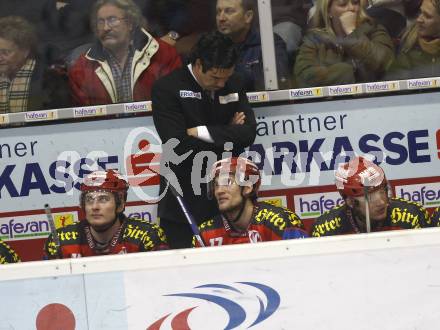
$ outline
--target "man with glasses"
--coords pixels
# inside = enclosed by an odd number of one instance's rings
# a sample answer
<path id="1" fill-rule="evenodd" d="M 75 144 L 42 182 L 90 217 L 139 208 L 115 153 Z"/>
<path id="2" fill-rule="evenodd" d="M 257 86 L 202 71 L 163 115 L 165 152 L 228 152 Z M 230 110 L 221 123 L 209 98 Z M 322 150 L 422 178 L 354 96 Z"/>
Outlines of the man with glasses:
<path id="1" fill-rule="evenodd" d="M 376 164 L 362 157 L 356 157 L 349 162 L 341 164 L 335 174 L 336 180 L 336 186 L 345 203 L 334 208 L 318 217 L 312 227 L 312 236 L 317 237 L 344 234 L 350 234 L 403 229 L 408 229 L 428 227 L 430 223 L 427 212 L 420 204 L 402 199 L 392 197 L 384 171 Z"/>
<path id="2" fill-rule="evenodd" d="M 258 189 L 261 183 L 260 173 L 257 166 L 251 161 L 242 157 L 233 157 L 223 159 L 213 164 L 210 177 L 211 178 L 208 195 L 216 199 L 220 213 L 203 223 L 199 226 L 200 234 L 205 246 L 216 246 L 245 243 L 255 243 L 276 240 L 307 237 L 302 221 L 295 213 L 285 208 L 279 207 L 266 203 L 257 202 Z M 201 247 L 195 236 L 193 240 L 193 247 Z"/>
<path id="3" fill-rule="evenodd" d="M 69 80 L 74 103 L 79 106 L 150 100 L 151 88 L 154 81 L 181 66 L 181 61 L 174 47 L 160 40 L 153 37 L 142 27 L 143 19 L 140 10 L 132 0 L 98 0 L 93 8 L 91 16 L 91 23 L 98 41 L 86 52 L 78 58 L 69 71 Z"/>
<path id="4" fill-rule="evenodd" d="M 56 236 L 52 233 L 47 240 L 45 246 L 45 254 L 48 259 L 65 258 L 73 258 L 90 256 L 162 250 L 168 248 L 165 236 L 161 228 L 144 220 L 128 218 L 123 214 L 127 197 L 128 183 L 114 170 L 92 172 L 88 175 L 81 186 L 80 204 L 86 218 L 78 223 L 65 226 L 56 230 Z"/>

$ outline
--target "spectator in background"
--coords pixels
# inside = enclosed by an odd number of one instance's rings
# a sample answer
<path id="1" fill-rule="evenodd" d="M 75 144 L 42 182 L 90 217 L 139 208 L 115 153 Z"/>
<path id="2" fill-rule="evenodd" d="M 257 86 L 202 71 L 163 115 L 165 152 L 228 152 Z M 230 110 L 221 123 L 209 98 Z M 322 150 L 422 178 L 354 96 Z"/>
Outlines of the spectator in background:
<path id="1" fill-rule="evenodd" d="M 307 16 L 309 11 L 313 4 L 311 0 L 272 0 L 271 2 L 273 25 L 274 32 L 280 36 L 286 44 L 286 47 L 289 58 L 289 60 L 294 58 L 294 56 L 302 41 L 303 34 L 307 25 Z"/>
<path id="2" fill-rule="evenodd" d="M 35 28 L 39 39 L 38 52 L 42 60 L 49 66 L 55 63 L 58 65 L 62 64 L 69 51 L 85 42 L 90 42 L 90 37 L 93 36 L 90 30 L 88 19 L 90 12 L 90 8 L 96 0 L 66 0 L 62 1 L 52 0 L 0 0 L 0 16 L 19 16 L 24 18 L 30 22 Z"/>
<path id="3" fill-rule="evenodd" d="M 19 0 L 21 1 L 13 0 L 0 0 L 0 17 L 13 16 L 20 16 L 24 18 L 36 27 L 40 21 L 42 21 L 46 12 L 45 9 L 52 0 Z"/>
<path id="4" fill-rule="evenodd" d="M 64 61 L 69 66 L 83 53 L 89 49 L 93 40 L 93 33 L 90 26 L 90 13 L 96 0 L 66 0 L 64 1 L 50 0 L 50 6 L 48 5 L 46 10 L 47 14 L 45 18 L 46 28 L 45 34 L 47 35 L 48 41 L 46 52 L 48 60 L 53 63 L 64 64 Z"/>
<path id="5" fill-rule="evenodd" d="M 422 3 L 422 0 L 407 0 L 405 1 L 404 2 L 404 12 L 406 17 L 409 22 L 411 22 L 418 16 L 420 12 L 420 8 Z"/>
<path id="6" fill-rule="evenodd" d="M 156 36 L 161 37 L 162 40 L 176 47 L 177 52 L 184 58 L 188 57 L 192 48 L 196 43 L 201 34 L 215 29 L 215 20 L 214 16 L 215 12 L 215 1 L 209 0 L 144 0 L 145 4 L 144 15 L 147 19 L 149 29 Z"/>
<path id="7" fill-rule="evenodd" d="M 248 91 L 265 90 L 264 77 L 264 72 L 262 56 L 262 50 L 260 34 L 254 23 L 257 14 L 255 0 L 217 0 L 216 7 L 216 18 L 217 30 L 223 34 L 231 38 L 237 46 L 239 53 L 239 58 L 235 70 L 240 73 L 245 77 L 246 85 Z M 286 46 L 283 40 L 276 34 L 274 34 L 275 48 L 279 88 L 281 89 L 289 87 L 289 67 Z"/>
<path id="8" fill-rule="evenodd" d="M 125 208 L 127 197 L 128 183 L 114 170 L 92 172 L 86 176 L 80 188 L 81 192 L 80 201 L 82 209 L 85 215 L 85 220 L 57 229 L 55 238 L 53 232 L 48 238 L 45 245 L 45 255 L 47 259 L 72 258 L 113 254 L 120 254 L 161 250 L 168 248 L 165 236 L 161 228 L 156 225 L 140 219 L 127 218 L 123 212 Z"/>
<path id="9" fill-rule="evenodd" d="M 39 56 L 37 51 L 38 45 L 38 40 L 35 29 L 28 21 L 21 17 L 16 16 L 0 17 L 0 113 L 15 112 L 19 112 L 69 106 L 69 96 L 66 82 L 62 76 L 52 75 L 51 76 L 44 63 Z"/>
<path id="10" fill-rule="evenodd" d="M 402 32 L 405 28 L 407 23 L 407 19 L 405 15 L 405 5 L 406 0 L 369 0 L 369 6 L 366 11 L 368 15 L 376 20 L 380 24 L 385 27 L 392 39 L 396 41 L 396 45 L 398 44 L 397 42 Z"/>
<path id="11" fill-rule="evenodd" d="M 237 57 L 236 49 L 231 39 L 216 31 L 202 36 L 194 48 L 188 65 L 157 81 L 154 85 L 152 95 L 153 118 L 156 129 L 164 145 L 163 154 L 171 154 L 170 145 L 175 141 L 179 142 L 172 151 L 183 158 L 180 162 L 161 165 L 161 193 L 165 194 L 158 204 L 158 213 L 160 223 L 166 234 L 171 248 L 180 248 L 191 247 L 192 232 L 178 203 L 168 187 L 166 170 L 172 171 L 177 179 L 184 199 L 198 223 L 218 213 L 216 203 L 207 198 L 205 182 L 193 184 L 193 176 L 204 177 L 208 169 L 205 161 L 197 162 L 198 152 L 211 151 L 218 160 L 223 152 L 226 144 L 230 144 L 232 155 L 239 155 L 245 148 L 252 144 L 256 135 L 256 120 L 245 93 L 243 82 L 240 76 L 233 72 Z M 200 171 L 193 170 L 200 165 Z"/>
<path id="12" fill-rule="evenodd" d="M 398 198 L 391 198 L 387 180 L 384 171 L 377 165 L 361 157 L 357 157 L 347 163 L 341 164 L 335 174 L 337 188 L 345 203 L 326 212 L 316 219 L 312 229 L 312 236 L 316 237 L 343 234 L 363 233 L 373 231 L 383 231 L 403 229 L 423 228 L 430 226 L 430 222 L 427 211 L 419 204 Z"/>
<path id="13" fill-rule="evenodd" d="M 402 38 L 401 45 L 395 60 L 388 69 L 386 77 L 387 80 L 402 79 L 410 79 L 428 77 L 436 77 L 440 76 L 440 0 L 424 0 L 421 7 L 421 12 L 418 17 L 415 24 L 411 26 Z"/>
<path id="14" fill-rule="evenodd" d="M 312 18 L 311 27 L 306 34 L 302 45 L 297 56 L 294 69 L 295 79 L 299 87 L 306 87 L 345 84 L 360 82 L 376 81 L 381 78 L 387 66 L 392 60 L 394 56 L 394 45 L 385 28 L 378 24 L 365 14 L 365 0 L 318 0 L 316 10 Z"/>
<path id="15" fill-rule="evenodd" d="M 223 159 L 214 163 L 211 170 L 209 188 L 211 196 L 215 197 L 221 214 L 216 215 L 199 226 L 200 234 L 205 246 L 216 246 L 245 243 L 254 243 L 293 238 L 303 238 L 307 237 L 302 221 L 295 213 L 287 209 L 266 203 L 257 202 L 258 189 L 261 183 L 260 173 L 256 164 L 246 158 L 240 157 L 233 157 Z M 192 244 L 195 248 L 202 246 L 194 236 Z"/>
<path id="16" fill-rule="evenodd" d="M 46 37 L 46 33 L 50 32 L 48 28 L 47 21 L 54 14 L 50 11 L 55 10 L 53 4 L 56 0 L 19 0 L 21 1 L 13 0 L 0 0 L 0 17 L 15 16 L 19 16 L 23 18 L 27 21 L 32 24 L 38 37 L 40 47 L 39 52 L 43 54 Z"/>
<path id="17" fill-rule="evenodd" d="M 169 73 L 181 65 L 181 61 L 174 48 L 162 41 L 151 36 L 142 26 L 143 18 L 139 9 L 131 0 L 98 0 L 93 8 L 91 15 L 91 24 L 98 40 L 85 54 L 81 55 L 69 70 L 69 78 L 74 104 L 79 106 L 150 100 L 152 83 L 157 79 Z"/>
<path id="18" fill-rule="evenodd" d="M 0 265 L 3 264 L 15 263 L 20 262 L 20 258 L 18 256 L 7 244 L 0 240 Z"/>

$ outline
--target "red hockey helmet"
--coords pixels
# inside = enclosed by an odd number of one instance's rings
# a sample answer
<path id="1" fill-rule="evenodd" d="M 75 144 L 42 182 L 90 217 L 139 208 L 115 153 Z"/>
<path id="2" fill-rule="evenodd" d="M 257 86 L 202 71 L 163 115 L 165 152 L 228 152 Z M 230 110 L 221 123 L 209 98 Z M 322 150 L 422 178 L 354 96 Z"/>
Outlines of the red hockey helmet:
<path id="1" fill-rule="evenodd" d="M 365 187 L 368 187 L 368 192 L 373 192 L 383 188 L 387 187 L 387 181 L 383 169 L 372 162 L 362 157 L 357 157 L 346 163 L 340 164 L 336 172 L 335 171 L 336 186 L 342 197 L 359 197 L 364 196 L 364 191 Z"/>
<path id="2" fill-rule="evenodd" d="M 96 171 L 89 174 L 85 177 L 83 182 L 80 187 L 83 196 L 85 193 L 93 191 L 106 191 L 111 192 L 119 196 L 120 200 L 126 202 L 127 193 L 129 186 L 127 182 L 117 171 L 111 169 L 104 171 Z"/>
<path id="3" fill-rule="evenodd" d="M 214 163 L 211 169 L 210 178 L 209 190 L 208 195 L 213 197 L 215 178 L 222 174 L 235 175 L 237 182 L 241 185 L 248 183 L 252 183 L 253 189 L 252 196 L 256 199 L 259 188 L 261 184 L 261 178 L 259 170 L 256 164 L 250 160 L 246 158 L 242 157 L 230 157 L 218 161 Z"/>

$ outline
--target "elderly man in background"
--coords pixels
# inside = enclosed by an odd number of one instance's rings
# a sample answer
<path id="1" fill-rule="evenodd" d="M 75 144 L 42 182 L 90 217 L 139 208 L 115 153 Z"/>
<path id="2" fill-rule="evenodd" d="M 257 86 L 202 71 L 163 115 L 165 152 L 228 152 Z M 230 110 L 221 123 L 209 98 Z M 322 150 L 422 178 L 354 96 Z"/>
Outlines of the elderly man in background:
<path id="1" fill-rule="evenodd" d="M 74 104 L 79 105 L 90 105 L 150 100 L 151 88 L 154 81 L 181 66 L 181 61 L 175 49 L 166 43 L 153 37 L 142 27 L 143 19 L 140 9 L 132 0 L 97 0 L 91 14 L 91 23 L 98 41 L 84 54 L 80 56 L 69 71 L 69 78 Z"/>

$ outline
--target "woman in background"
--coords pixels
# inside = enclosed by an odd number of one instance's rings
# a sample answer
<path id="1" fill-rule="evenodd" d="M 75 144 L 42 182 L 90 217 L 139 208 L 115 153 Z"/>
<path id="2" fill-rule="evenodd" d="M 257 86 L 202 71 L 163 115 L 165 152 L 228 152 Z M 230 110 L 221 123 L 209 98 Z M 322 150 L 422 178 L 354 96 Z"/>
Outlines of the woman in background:
<path id="1" fill-rule="evenodd" d="M 440 76 L 440 0 L 424 0 L 421 7 L 421 11 L 414 25 L 410 27 L 404 35 L 396 59 L 389 68 L 386 77 L 389 80 L 402 79 L 410 79 L 427 77 Z"/>
<path id="2" fill-rule="evenodd" d="M 384 27 L 375 23 L 376 22 L 365 13 L 365 0 L 318 0 L 316 4 L 316 10 L 311 20 L 311 27 L 306 34 L 295 63 L 294 74 L 298 87 L 305 87 L 346 84 L 379 80 L 383 74 L 388 64 L 393 60 L 394 54 L 393 42 Z"/>
<path id="3" fill-rule="evenodd" d="M 10 113 L 66 107 L 70 105 L 70 99 L 67 87 L 67 83 L 60 74 L 59 76 L 48 70 L 44 62 L 38 54 L 37 50 L 39 42 L 34 26 L 25 19 L 18 16 L 0 17 L 0 113 Z"/>

